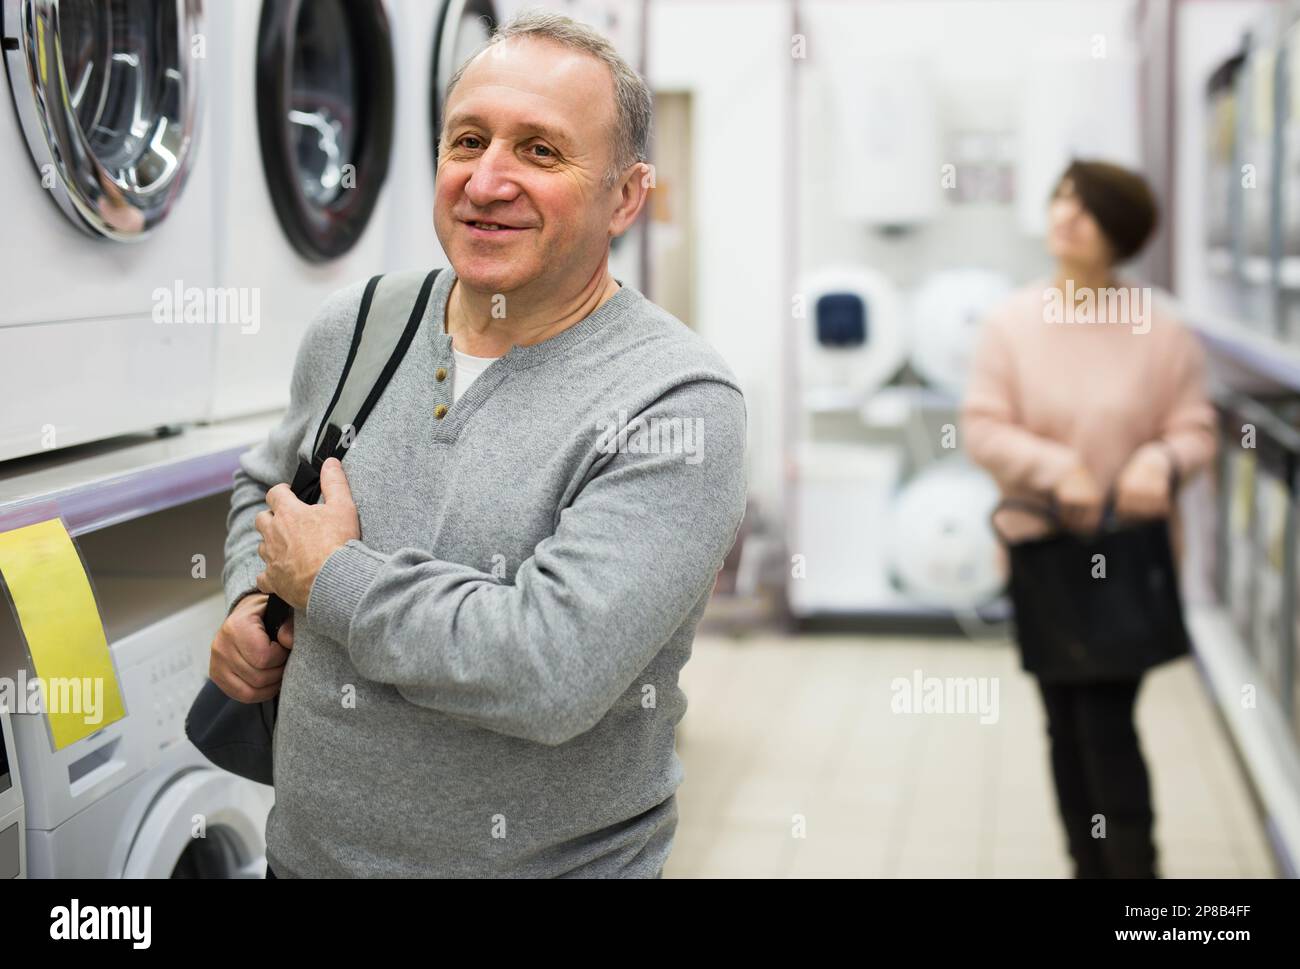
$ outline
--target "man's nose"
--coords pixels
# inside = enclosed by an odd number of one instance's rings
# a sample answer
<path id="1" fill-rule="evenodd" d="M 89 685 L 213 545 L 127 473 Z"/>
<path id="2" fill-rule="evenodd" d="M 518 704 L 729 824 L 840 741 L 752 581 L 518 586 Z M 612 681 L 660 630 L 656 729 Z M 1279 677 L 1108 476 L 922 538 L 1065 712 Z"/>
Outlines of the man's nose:
<path id="1" fill-rule="evenodd" d="M 492 143 L 475 162 L 473 170 L 465 188 L 466 195 L 473 204 L 481 206 L 494 201 L 509 201 L 518 194 L 519 189 L 514 177 L 515 160 L 506 146 L 499 143 Z"/>

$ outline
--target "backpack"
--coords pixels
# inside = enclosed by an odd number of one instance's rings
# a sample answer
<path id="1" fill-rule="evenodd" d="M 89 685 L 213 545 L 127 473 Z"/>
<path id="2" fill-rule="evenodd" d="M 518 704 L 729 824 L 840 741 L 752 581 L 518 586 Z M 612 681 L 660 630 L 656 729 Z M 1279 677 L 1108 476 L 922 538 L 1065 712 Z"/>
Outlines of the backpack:
<path id="1" fill-rule="evenodd" d="M 310 461 L 300 459 L 291 487 L 298 499 L 314 505 L 320 497 L 320 468 L 329 457 L 343 458 L 405 355 L 424 316 L 431 290 L 440 270 L 372 276 L 364 290 L 342 374 L 314 438 Z M 272 751 L 279 696 L 259 703 L 245 704 L 226 695 L 210 678 L 203 686 L 186 716 L 185 735 L 212 764 L 248 779 L 268 785 L 273 784 Z M 263 620 L 269 637 L 274 638 L 280 626 L 294 613 L 292 607 L 273 594 L 269 597 Z"/>

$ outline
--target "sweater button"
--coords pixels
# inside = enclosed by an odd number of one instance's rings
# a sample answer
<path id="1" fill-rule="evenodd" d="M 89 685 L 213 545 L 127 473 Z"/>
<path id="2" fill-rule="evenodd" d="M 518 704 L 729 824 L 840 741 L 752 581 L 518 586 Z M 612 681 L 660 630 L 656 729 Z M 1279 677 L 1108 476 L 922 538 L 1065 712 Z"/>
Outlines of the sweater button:
<path id="1" fill-rule="evenodd" d="M 435 406 L 434 413 L 435 418 L 441 420 L 445 415 L 448 408 L 442 404 Z"/>
<path id="2" fill-rule="evenodd" d="M 440 366 L 435 372 L 435 376 L 436 380 L 440 382 L 446 379 L 447 373 L 446 369 Z"/>

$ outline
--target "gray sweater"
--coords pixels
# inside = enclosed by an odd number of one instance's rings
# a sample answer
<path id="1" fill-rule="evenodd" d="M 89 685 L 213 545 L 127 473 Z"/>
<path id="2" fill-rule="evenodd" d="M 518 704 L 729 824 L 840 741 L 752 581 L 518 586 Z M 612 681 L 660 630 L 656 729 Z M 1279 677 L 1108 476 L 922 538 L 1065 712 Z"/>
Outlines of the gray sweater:
<path id="1" fill-rule="evenodd" d="M 715 577 L 735 537 L 745 505 L 745 406 L 738 385 L 719 355 L 681 322 L 626 285 L 585 320 L 541 344 L 515 348 L 492 364 L 453 406 L 451 338 L 443 332 L 444 309 L 455 274 L 445 269 L 435 284 L 421 329 L 343 464 L 360 515 L 361 536 L 330 556 L 314 582 L 307 608 L 295 615 L 295 643 L 283 679 L 274 747 L 276 800 L 267 826 L 268 862 L 282 876 L 654 876 L 661 873 L 677 823 L 675 790 L 684 777 L 673 736 L 687 703 L 677 683 Z M 223 578 L 229 606 L 252 590 L 261 567 L 254 521 L 270 485 L 291 480 L 299 457 L 305 458 L 345 361 L 364 282 L 334 293 L 320 308 L 297 355 L 286 416 L 265 441 L 244 454 L 235 476 Z"/>

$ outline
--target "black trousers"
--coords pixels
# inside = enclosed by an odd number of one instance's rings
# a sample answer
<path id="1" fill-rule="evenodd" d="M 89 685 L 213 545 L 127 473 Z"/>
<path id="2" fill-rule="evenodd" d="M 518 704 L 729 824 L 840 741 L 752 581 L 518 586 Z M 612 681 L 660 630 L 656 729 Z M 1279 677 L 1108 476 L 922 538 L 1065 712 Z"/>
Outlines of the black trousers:
<path id="1" fill-rule="evenodd" d="M 1134 721 L 1134 710 L 1141 679 L 1079 685 L 1038 683 L 1047 715 L 1052 769 L 1060 812 L 1077 878 L 1156 878 L 1156 851 L 1153 838 L 1154 821 L 1148 775 Z"/>

